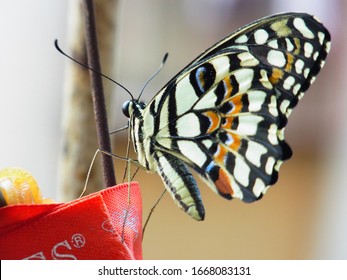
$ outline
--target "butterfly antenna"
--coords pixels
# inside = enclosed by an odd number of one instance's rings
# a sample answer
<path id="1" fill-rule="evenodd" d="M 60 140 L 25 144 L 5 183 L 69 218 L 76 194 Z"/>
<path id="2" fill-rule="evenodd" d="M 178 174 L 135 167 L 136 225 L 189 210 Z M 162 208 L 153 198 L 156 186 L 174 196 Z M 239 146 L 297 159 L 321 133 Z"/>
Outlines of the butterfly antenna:
<path id="1" fill-rule="evenodd" d="M 84 67 L 100 75 L 105 78 L 114 83 L 120 87 L 127 92 L 130 96 L 133 101 L 134 99 L 134 98 L 130 91 L 122 85 L 113 79 L 105 75 L 83 63 L 75 59 L 67 54 L 59 47 L 57 38 L 56 40 L 55 38 L 54 44 L 56 49 L 63 55 L 71 60 Z"/>
<path id="2" fill-rule="evenodd" d="M 168 53 L 165 53 L 165 54 L 162 61 L 157 70 L 147 81 L 143 87 L 141 91 L 139 97 L 138 95 L 137 101 L 140 100 L 141 97 L 144 91 L 144 90 L 151 80 L 158 75 L 161 70 L 165 64 L 168 57 Z"/>

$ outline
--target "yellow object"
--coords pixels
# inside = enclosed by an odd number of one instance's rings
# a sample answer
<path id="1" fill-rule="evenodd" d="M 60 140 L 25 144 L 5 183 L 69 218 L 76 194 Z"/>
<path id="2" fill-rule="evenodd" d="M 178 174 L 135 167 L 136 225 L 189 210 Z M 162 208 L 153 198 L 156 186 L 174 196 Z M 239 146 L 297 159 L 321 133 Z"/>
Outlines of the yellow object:
<path id="1" fill-rule="evenodd" d="M 9 205 L 20 204 L 37 204 L 52 203 L 54 202 L 50 199 L 43 198 L 37 183 L 33 176 L 27 171 L 21 168 L 8 167 L 4 169 L 0 170 L 0 207 Z"/>

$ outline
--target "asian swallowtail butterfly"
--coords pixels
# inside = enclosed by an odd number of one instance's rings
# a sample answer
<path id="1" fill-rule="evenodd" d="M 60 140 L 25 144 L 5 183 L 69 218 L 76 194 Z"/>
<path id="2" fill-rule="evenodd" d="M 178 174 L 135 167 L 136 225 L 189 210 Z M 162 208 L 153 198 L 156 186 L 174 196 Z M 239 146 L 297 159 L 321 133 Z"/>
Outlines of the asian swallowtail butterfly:
<path id="1" fill-rule="evenodd" d="M 189 166 L 198 173 L 211 189 L 226 199 L 238 198 L 246 202 L 252 202 L 261 198 L 268 188 L 277 181 L 279 168 L 282 162 L 291 157 L 292 151 L 284 139 L 284 131 L 289 115 L 312 83 L 323 66 L 330 47 L 330 35 L 326 28 L 313 16 L 302 13 L 284 13 L 263 18 L 245 26 L 225 38 L 207 50 L 189 64 L 161 89 L 148 104 L 133 99 L 123 104 L 123 112 L 129 119 L 132 140 L 138 157 L 138 163 L 150 172 L 158 172 L 166 188 L 179 207 L 196 220 L 203 220 L 205 213 L 199 190 L 196 182 L 188 168 Z"/>

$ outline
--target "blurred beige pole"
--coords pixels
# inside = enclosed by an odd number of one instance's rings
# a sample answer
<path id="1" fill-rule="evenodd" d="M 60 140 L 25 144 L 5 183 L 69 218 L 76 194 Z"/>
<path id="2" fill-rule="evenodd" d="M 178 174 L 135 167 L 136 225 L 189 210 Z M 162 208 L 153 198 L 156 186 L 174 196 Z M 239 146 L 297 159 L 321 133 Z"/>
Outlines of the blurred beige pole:
<path id="1" fill-rule="evenodd" d="M 321 115 L 328 116 L 321 129 L 326 134 L 323 152 L 324 156 L 321 161 L 324 164 L 322 170 L 321 177 L 319 177 L 320 183 L 317 187 L 320 195 L 319 208 L 317 209 L 315 251 L 314 257 L 318 259 L 347 260 L 347 202 L 346 204 L 347 190 L 346 176 L 347 168 L 347 128 L 346 124 L 347 116 L 347 112 L 346 108 L 347 100 L 346 90 L 347 86 L 347 58 L 345 54 L 347 47 L 347 36 L 346 32 L 342 32 L 345 28 L 344 16 L 347 12 L 347 2 L 342 0 L 329 3 L 329 8 L 331 8 L 331 3 L 337 5 L 333 11 L 336 13 L 330 13 L 332 42 L 331 54 L 327 61 L 326 70 L 324 74 L 328 76 L 324 91 L 327 97 L 326 100 L 327 107 Z"/>
<path id="2" fill-rule="evenodd" d="M 98 146 L 97 142 L 92 100 L 91 91 L 90 78 L 88 70 L 73 62 L 67 60 L 64 94 L 63 119 L 62 131 L 63 139 L 63 147 L 60 168 L 60 191 L 63 201 L 77 199 L 82 192 L 90 164 L 93 156 Z M 94 2 L 100 55 L 100 62 L 104 74 L 114 77 L 113 72 L 115 34 L 117 6 L 117 0 L 98 0 Z M 80 1 L 71 1 L 70 8 L 70 21 L 68 25 L 69 31 L 68 45 L 64 50 L 82 63 L 87 63 L 86 55 L 83 16 Z M 86 193 L 89 193 L 97 191 L 104 187 L 100 161 L 100 157 L 98 157 L 93 166 Z M 112 85 L 109 83 L 104 83 L 104 87 L 107 109 L 108 111 L 111 89 Z M 63 45 L 60 46 L 64 49 Z"/>

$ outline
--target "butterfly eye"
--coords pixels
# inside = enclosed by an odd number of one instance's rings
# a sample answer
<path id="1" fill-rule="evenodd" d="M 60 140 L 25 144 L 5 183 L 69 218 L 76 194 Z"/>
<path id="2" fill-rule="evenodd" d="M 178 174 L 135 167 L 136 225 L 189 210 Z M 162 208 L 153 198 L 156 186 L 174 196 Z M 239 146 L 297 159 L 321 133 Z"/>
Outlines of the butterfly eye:
<path id="1" fill-rule="evenodd" d="M 124 115 L 128 118 L 130 117 L 129 111 L 130 103 L 131 103 L 130 100 L 128 100 L 124 102 L 122 107 L 122 111 Z"/>

